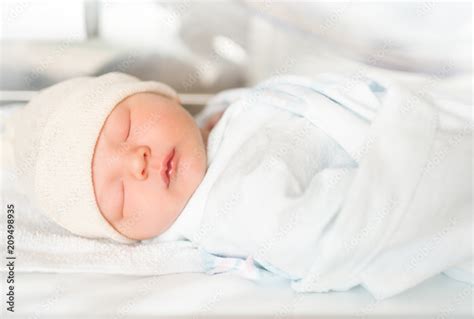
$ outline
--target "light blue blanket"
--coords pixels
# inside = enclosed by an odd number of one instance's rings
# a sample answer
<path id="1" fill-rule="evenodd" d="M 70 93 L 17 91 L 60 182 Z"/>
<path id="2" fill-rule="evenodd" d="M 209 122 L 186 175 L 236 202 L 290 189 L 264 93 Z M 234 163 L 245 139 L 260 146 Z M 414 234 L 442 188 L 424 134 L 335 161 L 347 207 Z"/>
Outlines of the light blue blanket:
<path id="1" fill-rule="evenodd" d="M 268 277 L 267 272 L 288 278 L 296 292 L 323 292 L 335 290 L 346 290 L 361 284 L 377 298 L 385 298 L 401 292 L 438 273 L 469 260 L 472 255 L 471 141 L 472 123 L 469 118 L 459 118 L 440 112 L 434 100 L 383 79 L 349 79 L 331 75 L 323 75 L 315 79 L 290 76 L 272 78 L 235 98 L 209 138 L 209 171 L 188 210 L 203 212 L 200 228 L 187 237 L 216 258 L 207 257 L 208 273 L 233 271 L 249 278 Z"/>

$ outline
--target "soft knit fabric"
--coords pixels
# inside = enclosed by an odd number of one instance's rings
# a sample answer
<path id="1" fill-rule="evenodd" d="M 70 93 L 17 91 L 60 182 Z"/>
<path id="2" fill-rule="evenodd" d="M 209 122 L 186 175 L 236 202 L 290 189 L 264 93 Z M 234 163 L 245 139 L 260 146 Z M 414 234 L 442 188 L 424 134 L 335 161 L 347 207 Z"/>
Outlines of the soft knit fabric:
<path id="1" fill-rule="evenodd" d="M 127 97 L 140 92 L 151 92 L 177 99 L 177 93 L 167 85 L 154 81 L 145 82 L 126 74 L 114 72 L 98 77 L 83 77 L 71 79 L 57 84 L 42 91 L 29 102 L 25 107 L 14 114 L 6 127 L 6 134 L 11 137 L 14 147 L 14 159 L 18 185 L 36 202 L 41 211 L 59 225 L 77 235 L 93 238 L 107 238 L 124 243 L 132 243 L 136 241 L 127 238 L 114 229 L 102 215 L 96 201 L 92 179 L 92 162 L 95 146 L 102 127 L 107 117 L 117 104 Z"/>

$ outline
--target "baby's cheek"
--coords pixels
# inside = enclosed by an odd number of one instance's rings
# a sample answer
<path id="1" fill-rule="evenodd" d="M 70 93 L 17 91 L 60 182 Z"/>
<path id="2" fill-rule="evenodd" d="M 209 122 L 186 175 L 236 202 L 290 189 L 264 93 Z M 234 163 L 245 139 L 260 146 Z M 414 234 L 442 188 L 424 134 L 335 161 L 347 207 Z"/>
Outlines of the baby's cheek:
<path id="1" fill-rule="evenodd" d="M 134 237 L 138 234 L 140 234 L 141 225 L 144 224 L 144 220 L 145 218 L 143 214 L 142 214 L 138 211 L 133 211 L 123 218 L 117 223 L 117 227 L 119 231 L 120 232 L 125 235 L 130 237 Z"/>

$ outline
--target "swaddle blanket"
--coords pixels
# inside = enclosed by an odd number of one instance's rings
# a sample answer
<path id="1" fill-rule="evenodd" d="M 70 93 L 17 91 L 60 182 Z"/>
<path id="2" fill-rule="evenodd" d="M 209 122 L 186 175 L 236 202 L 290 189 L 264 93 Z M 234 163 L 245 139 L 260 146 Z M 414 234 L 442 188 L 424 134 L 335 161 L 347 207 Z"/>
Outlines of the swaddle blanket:
<path id="1" fill-rule="evenodd" d="M 13 202 L 16 208 L 15 247 L 18 262 L 16 271 L 81 271 L 144 275 L 190 272 L 218 273 L 229 271 L 257 281 L 279 275 L 288 278 L 293 289 L 302 292 L 320 292 L 349 289 L 361 283 L 377 298 L 385 298 L 400 292 L 442 271 L 448 270 L 472 258 L 472 202 L 471 193 L 472 123 L 470 107 L 444 98 L 417 94 L 384 79 L 347 79 L 332 75 L 321 75 L 314 79 L 287 76 L 273 78 L 251 89 L 240 91 L 229 100 L 225 92 L 212 101 L 217 105 L 227 100 L 230 105 L 210 135 L 208 149 L 208 172 L 181 215 L 192 214 L 202 221 L 182 234 L 189 240 L 161 242 L 159 238 L 133 245 L 122 245 L 105 240 L 91 240 L 71 235 L 38 215 L 23 196 L 5 187 L 14 181 L 14 172 L 2 169 L 2 204 Z M 2 145 L 3 154 L 8 149 L 6 140 Z"/>
<path id="2" fill-rule="evenodd" d="M 297 77 L 272 78 L 246 93 L 229 107 L 209 140 L 209 171 L 187 209 L 203 213 L 199 230 L 188 234 L 188 238 L 213 255 L 247 259 L 238 266 L 234 261 L 228 269 L 245 269 L 250 264 L 288 278 L 296 292 L 325 292 L 333 290 L 346 290 L 361 284 L 377 298 L 385 298 L 403 291 L 436 274 L 469 260 L 472 255 L 472 200 L 471 193 L 472 125 L 470 107 L 444 98 L 418 94 L 386 80 L 353 80 L 326 75 L 314 80 Z"/>

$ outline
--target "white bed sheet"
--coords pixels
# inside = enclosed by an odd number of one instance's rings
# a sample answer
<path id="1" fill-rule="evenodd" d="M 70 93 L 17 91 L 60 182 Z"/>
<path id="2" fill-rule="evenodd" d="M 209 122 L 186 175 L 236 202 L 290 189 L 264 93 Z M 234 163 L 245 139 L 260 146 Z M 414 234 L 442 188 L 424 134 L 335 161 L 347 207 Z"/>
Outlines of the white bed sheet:
<path id="1" fill-rule="evenodd" d="M 346 292 L 333 293 L 295 294 L 285 282 L 278 282 L 270 286 L 260 285 L 230 274 L 210 275 L 192 273 L 151 277 L 145 277 L 93 274 L 16 273 L 15 288 L 17 293 L 14 318 L 151 318 L 156 316 L 205 318 L 215 316 L 287 318 L 296 317 L 346 317 L 369 318 L 389 317 L 398 318 L 404 316 L 421 318 L 467 318 L 473 316 L 472 286 L 453 280 L 443 275 L 439 275 L 400 295 L 378 302 L 374 299 L 362 288 L 358 287 Z M 1 315 L 5 314 L 4 310 L 5 300 L 2 292 L 2 308 Z M 5 283 L 4 272 L 1 283 Z"/>

